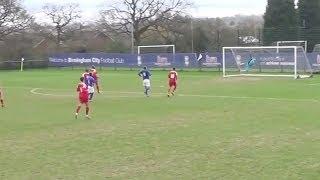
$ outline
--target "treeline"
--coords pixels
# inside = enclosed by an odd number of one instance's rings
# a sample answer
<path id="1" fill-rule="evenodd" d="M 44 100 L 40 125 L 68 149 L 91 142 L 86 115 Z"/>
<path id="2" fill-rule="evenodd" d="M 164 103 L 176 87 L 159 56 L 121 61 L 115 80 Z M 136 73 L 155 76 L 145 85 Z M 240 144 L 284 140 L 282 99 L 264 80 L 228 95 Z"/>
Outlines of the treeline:
<path id="1" fill-rule="evenodd" d="M 320 43 L 320 4 L 320 0 L 299 0 L 297 5 L 295 4 L 295 0 L 268 0 L 265 16 L 264 14 L 264 26 L 263 39 L 265 45 L 269 45 L 276 41 L 299 40 L 305 40 L 309 43 L 308 47 L 308 51 L 312 51 L 316 44 Z"/>
<path id="2" fill-rule="evenodd" d="M 178 52 L 213 52 L 220 51 L 222 46 L 243 46 L 266 45 L 279 40 L 297 40 L 302 38 L 314 43 L 318 43 L 317 38 L 307 36 L 319 23 L 313 23 L 319 21 L 318 13 L 310 10 L 317 5 L 310 5 L 309 0 L 299 0 L 299 9 L 295 8 L 293 0 L 269 0 L 264 24 L 263 16 L 239 16 L 220 18 L 195 18 L 190 16 L 188 12 L 193 5 L 187 0 L 142 0 L 120 1 L 116 4 L 107 4 L 95 22 L 81 22 L 81 11 L 78 4 L 59 5 L 55 4 L 47 4 L 42 8 L 44 23 L 38 23 L 31 14 L 24 9 L 19 0 L 1 0 L 0 5 L 0 60 L 16 60 L 22 57 L 29 59 L 46 59 L 48 54 L 60 52 L 95 52 L 126 53 L 135 52 L 137 45 L 168 44 L 175 44 Z M 309 32 L 304 34 L 300 27 Z"/>

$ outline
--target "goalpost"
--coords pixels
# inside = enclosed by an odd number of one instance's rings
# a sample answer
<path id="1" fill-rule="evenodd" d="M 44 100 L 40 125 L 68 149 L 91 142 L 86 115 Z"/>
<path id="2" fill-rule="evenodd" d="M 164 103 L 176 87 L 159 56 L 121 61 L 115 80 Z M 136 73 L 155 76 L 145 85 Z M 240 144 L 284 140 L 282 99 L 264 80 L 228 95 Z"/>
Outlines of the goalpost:
<path id="1" fill-rule="evenodd" d="M 144 64 L 148 65 L 148 66 L 153 64 L 150 64 L 149 65 L 151 56 L 142 56 L 145 55 L 153 55 L 157 54 L 157 63 L 158 66 L 169 66 L 172 64 L 169 62 L 174 62 L 175 60 L 176 50 L 175 45 L 145 45 L 143 46 L 138 46 L 138 65 L 143 63 Z M 170 58 L 167 58 L 168 53 L 169 54 L 171 54 L 171 59 L 172 61 L 169 60 Z M 168 50 L 170 47 L 171 52 L 168 52 Z M 166 57 L 162 57 L 162 55 L 165 56 L 166 56 Z M 147 51 L 143 51 L 142 51 L 143 49 Z M 148 51 L 146 50 L 150 50 Z"/>
<path id="2" fill-rule="evenodd" d="M 283 77 L 304 78 L 311 77 L 313 72 L 309 61 L 303 47 L 293 46 L 265 46 L 261 47 L 223 47 L 223 77 L 251 76 L 278 77 Z"/>
<path id="3" fill-rule="evenodd" d="M 277 41 L 276 44 L 276 46 L 300 46 L 304 47 L 305 52 L 307 52 L 308 42 L 306 41 Z"/>
<path id="4" fill-rule="evenodd" d="M 175 45 L 147 45 L 145 46 L 138 46 L 138 54 L 141 54 L 141 49 L 143 48 L 147 49 L 145 48 L 150 48 L 148 49 L 153 48 L 172 48 L 172 53 L 175 54 Z"/>

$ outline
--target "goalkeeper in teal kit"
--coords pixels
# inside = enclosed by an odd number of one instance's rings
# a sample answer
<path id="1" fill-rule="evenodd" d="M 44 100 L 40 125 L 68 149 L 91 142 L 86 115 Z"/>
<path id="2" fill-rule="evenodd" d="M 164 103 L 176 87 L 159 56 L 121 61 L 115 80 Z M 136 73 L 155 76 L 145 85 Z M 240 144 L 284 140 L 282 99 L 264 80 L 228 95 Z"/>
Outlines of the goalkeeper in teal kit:
<path id="1" fill-rule="evenodd" d="M 245 71 L 247 71 L 247 72 L 255 65 L 256 61 L 257 60 L 250 55 L 250 57 L 245 64 Z"/>

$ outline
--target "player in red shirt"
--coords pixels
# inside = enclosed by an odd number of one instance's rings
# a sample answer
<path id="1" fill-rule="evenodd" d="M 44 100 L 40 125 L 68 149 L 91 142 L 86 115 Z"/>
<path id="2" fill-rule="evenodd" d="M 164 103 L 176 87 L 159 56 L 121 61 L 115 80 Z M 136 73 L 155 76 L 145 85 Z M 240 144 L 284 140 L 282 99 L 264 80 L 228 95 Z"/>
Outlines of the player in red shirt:
<path id="1" fill-rule="evenodd" d="M 3 93 L 0 87 L 0 99 L 1 107 L 5 107 L 4 106 Z"/>
<path id="2" fill-rule="evenodd" d="M 95 79 L 96 83 L 96 88 L 98 93 L 100 93 L 100 90 L 98 81 L 99 77 L 96 69 L 94 65 L 92 65 L 91 69 L 92 77 Z"/>
<path id="3" fill-rule="evenodd" d="M 90 119 L 89 114 L 89 94 L 88 87 L 84 82 L 84 77 L 81 77 L 80 80 L 80 82 L 77 87 L 77 91 L 79 94 L 79 103 L 77 107 L 75 116 L 76 120 L 78 118 L 78 114 L 80 110 L 82 105 L 84 104 L 86 107 L 86 118 L 89 119 Z"/>
<path id="4" fill-rule="evenodd" d="M 175 68 L 174 68 L 169 72 L 168 76 L 169 82 L 168 97 L 170 97 L 170 95 L 174 95 L 174 91 L 175 92 L 177 87 L 178 73 L 177 73 Z"/>

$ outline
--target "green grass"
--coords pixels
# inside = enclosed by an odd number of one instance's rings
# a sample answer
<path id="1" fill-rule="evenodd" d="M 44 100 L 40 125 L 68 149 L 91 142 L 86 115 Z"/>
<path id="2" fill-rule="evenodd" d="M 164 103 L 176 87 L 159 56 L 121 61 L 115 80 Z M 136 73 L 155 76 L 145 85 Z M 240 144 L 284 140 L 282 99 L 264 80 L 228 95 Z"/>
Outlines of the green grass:
<path id="1" fill-rule="evenodd" d="M 123 179 L 316 179 L 320 177 L 320 123 L 319 119 L 320 97 L 320 78 L 297 80 L 286 78 L 238 78 L 222 79 L 217 72 L 180 72 L 180 81 L 177 96 L 169 99 L 165 97 L 166 87 L 166 71 L 153 71 L 152 87 L 154 96 L 149 98 L 143 97 L 141 82 L 134 71 L 100 71 L 104 93 L 96 96 L 92 106 L 92 120 L 85 120 L 82 113 L 80 119 L 74 120 L 74 111 L 76 103 L 75 87 L 81 70 L 64 70 L 34 70 L 23 72 L 1 71 L 1 84 L 4 88 L 7 107 L 0 110 L 0 179 L 104 179 L 108 178 Z M 49 94 L 52 96 L 32 94 L 33 88 L 39 88 L 35 92 Z"/>

